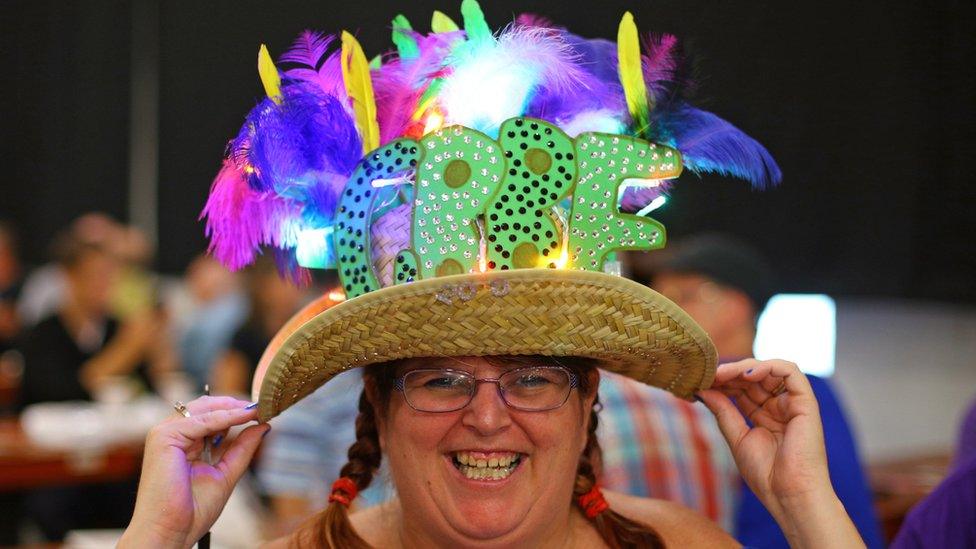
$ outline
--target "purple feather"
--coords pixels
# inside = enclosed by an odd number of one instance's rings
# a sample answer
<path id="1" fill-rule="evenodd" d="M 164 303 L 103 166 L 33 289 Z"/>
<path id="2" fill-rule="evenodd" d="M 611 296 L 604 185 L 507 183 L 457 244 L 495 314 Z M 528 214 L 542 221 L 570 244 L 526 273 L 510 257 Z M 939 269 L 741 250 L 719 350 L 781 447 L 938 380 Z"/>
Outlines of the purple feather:
<path id="1" fill-rule="evenodd" d="M 227 160 L 212 186 L 210 197 L 202 215 L 207 218 L 207 233 L 211 238 L 211 252 L 229 268 L 238 269 L 252 262 L 263 244 L 276 248 L 275 257 L 280 271 L 300 283 L 308 277 L 295 263 L 294 252 L 299 232 L 304 229 L 325 227 L 331 223 L 341 191 L 361 155 L 361 141 L 353 120 L 340 100 L 322 92 L 318 85 L 299 80 L 286 79 L 283 83 L 281 105 L 266 98 L 250 112 L 237 138 L 231 142 Z"/>
<path id="2" fill-rule="evenodd" d="M 659 113 L 652 121 L 652 127 L 662 142 L 676 147 L 682 154 L 684 166 L 694 172 L 716 173 L 737 177 L 751 182 L 754 187 L 761 189 L 779 183 L 783 177 L 780 169 L 768 151 L 758 142 L 728 122 L 711 113 L 683 104 L 669 112 Z"/>
<path id="3" fill-rule="evenodd" d="M 280 63 L 296 65 L 284 72 L 285 77 L 308 82 L 316 84 L 324 93 L 345 99 L 345 91 L 341 68 L 341 50 L 337 50 L 326 58 L 326 54 L 335 37 L 306 29 L 296 40 L 291 49 L 280 56 Z"/>

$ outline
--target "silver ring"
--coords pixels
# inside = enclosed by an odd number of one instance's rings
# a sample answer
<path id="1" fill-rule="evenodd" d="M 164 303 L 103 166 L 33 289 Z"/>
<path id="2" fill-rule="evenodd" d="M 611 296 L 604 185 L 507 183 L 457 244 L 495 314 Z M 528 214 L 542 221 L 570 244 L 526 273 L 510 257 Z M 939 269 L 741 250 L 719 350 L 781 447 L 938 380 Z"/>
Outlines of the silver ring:
<path id="1" fill-rule="evenodd" d="M 191 418 L 191 415 L 185 404 L 181 401 L 176 401 L 173 406 L 176 411 L 182 415 L 187 418 Z"/>

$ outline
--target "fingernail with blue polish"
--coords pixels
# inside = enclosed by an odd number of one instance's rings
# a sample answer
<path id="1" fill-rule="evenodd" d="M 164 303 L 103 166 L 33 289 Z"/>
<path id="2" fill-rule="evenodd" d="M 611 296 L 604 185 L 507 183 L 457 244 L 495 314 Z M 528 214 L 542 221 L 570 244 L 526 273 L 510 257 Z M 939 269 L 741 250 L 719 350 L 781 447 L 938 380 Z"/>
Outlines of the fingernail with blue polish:
<path id="1" fill-rule="evenodd" d="M 250 410 L 253 409 L 258 406 L 258 402 L 253 402 L 245 407 L 246 410 Z"/>
<path id="2" fill-rule="evenodd" d="M 218 435 L 214 437 L 213 442 L 213 447 L 215 448 L 219 447 L 220 444 L 224 438 L 223 435 Z"/>

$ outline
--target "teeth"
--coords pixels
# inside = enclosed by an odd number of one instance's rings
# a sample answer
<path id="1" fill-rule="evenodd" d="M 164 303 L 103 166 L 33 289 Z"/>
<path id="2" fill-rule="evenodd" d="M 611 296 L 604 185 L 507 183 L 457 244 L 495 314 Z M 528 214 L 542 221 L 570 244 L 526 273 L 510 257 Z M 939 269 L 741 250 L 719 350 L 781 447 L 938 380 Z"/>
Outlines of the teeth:
<path id="1" fill-rule="evenodd" d="M 467 452 L 456 452 L 455 457 L 455 464 L 465 477 L 474 480 L 499 480 L 509 477 L 519 464 L 519 454 L 512 454 L 493 457 L 486 459 L 476 459 Z"/>

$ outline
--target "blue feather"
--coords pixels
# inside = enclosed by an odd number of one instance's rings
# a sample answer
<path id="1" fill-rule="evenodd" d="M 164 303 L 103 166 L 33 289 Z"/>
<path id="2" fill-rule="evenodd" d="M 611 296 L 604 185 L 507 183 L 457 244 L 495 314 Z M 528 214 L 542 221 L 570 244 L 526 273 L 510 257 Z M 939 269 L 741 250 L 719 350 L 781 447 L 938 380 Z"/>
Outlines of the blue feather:
<path id="1" fill-rule="evenodd" d="M 685 103 L 665 112 L 657 111 L 657 117 L 651 122 L 655 132 L 651 139 L 675 146 L 682 154 L 684 166 L 695 173 L 718 173 L 750 181 L 754 187 L 761 189 L 780 183 L 782 176 L 781 170 L 767 150 L 758 142 L 731 124 L 712 113 L 694 108 Z"/>

